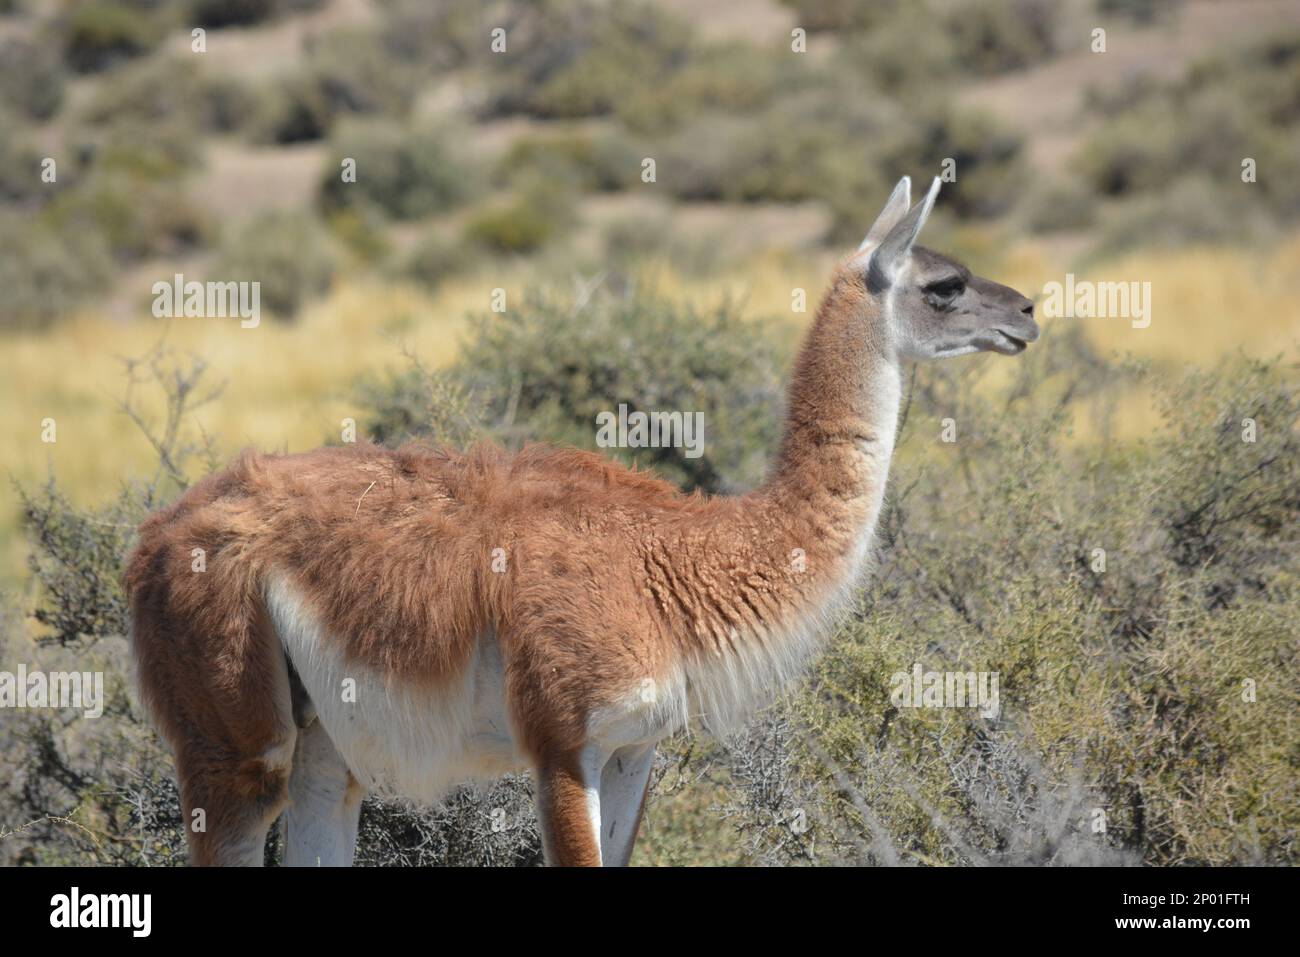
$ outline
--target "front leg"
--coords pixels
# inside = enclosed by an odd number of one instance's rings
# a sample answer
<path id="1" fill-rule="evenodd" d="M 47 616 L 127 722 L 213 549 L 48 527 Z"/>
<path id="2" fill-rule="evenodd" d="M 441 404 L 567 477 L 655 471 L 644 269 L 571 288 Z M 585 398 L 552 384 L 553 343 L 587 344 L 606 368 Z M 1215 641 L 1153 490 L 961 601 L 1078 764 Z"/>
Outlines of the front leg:
<path id="1" fill-rule="evenodd" d="M 615 751 L 606 762 L 600 777 L 599 802 L 601 856 L 604 866 L 627 866 L 630 860 L 642 818 L 656 746 L 652 743 L 627 746 Z"/>
<path id="2" fill-rule="evenodd" d="M 589 747 L 576 751 L 550 756 L 540 761 L 535 769 L 538 784 L 537 803 L 544 855 L 548 866 L 600 866 L 602 862 L 601 847 L 601 813 L 600 784 L 605 755 Z"/>

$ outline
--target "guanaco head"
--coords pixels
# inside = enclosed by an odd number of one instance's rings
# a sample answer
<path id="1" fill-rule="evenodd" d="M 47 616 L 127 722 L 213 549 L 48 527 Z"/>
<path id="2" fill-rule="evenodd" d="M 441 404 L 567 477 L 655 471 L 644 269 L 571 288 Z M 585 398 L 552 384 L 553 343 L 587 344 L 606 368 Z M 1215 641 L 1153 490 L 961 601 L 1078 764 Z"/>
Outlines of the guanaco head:
<path id="1" fill-rule="evenodd" d="M 900 358 L 914 360 L 943 358 L 987 350 L 1014 356 L 1040 335 L 1033 317 L 1033 303 L 1014 289 L 975 275 L 959 262 L 914 243 L 934 205 L 941 182 L 936 176 L 925 198 L 913 208 L 910 202 L 910 179 L 902 177 L 851 263 L 863 271 L 868 293 L 882 302 L 894 349 Z"/>

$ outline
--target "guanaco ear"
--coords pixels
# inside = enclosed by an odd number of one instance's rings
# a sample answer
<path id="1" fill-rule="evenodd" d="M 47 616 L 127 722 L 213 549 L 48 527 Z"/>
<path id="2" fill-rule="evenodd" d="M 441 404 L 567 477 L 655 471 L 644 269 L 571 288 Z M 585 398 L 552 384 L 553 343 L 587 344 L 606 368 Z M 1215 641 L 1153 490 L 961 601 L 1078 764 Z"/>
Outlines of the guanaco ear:
<path id="1" fill-rule="evenodd" d="M 910 177 L 904 175 L 894 188 L 881 212 L 858 248 L 860 251 L 871 245 L 879 244 L 889 232 L 903 218 L 910 206 Z"/>
<path id="2" fill-rule="evenodd" d="M 933 208 L 940 186 L 940 179 L 935 177 L 924 199 L 914 207 L 890 229 L 872 256 L 871 273 L 893 278 L 906 259 Z"/>

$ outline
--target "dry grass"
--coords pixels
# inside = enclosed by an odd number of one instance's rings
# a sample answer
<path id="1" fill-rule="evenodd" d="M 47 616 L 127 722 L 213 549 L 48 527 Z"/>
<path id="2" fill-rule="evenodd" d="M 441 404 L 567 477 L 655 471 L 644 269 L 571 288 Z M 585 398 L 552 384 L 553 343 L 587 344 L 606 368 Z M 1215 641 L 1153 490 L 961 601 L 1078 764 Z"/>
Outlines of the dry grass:
<path id="1" fill-rule="evenodd" d="M 203 319 L 111 323 L 88 311 L 44 333 L 33 332 L 6 336 L 0 351 L 0 376 L 6 383 L 2 410 L 17 425 L 0 440 L 0 456 L 10 476 L 25 485 L 40 481 L 51 468 L 79 504 L 91 504 L 109 498 L 121 480 L 140 474 L 151 462 L 151 450 L 117 406 L 125 382 L 120 357 L 142 355 L 165 334 L 169 345 L 207 360 L 214 380 L 228 383 L 221 401 L 203 409 L 197 417 L 207 432 L 220 438 L 220 450 L 228 455 L 249 444 L 268 449 L 299 450 L 316 446 L 340 429 L 340 419 L 357 413 L 351 406 L 352 383 L 360 372 L 399 363 L 404 347 L 435 363 L 445 362 L 453 353 L 466 312 L 486 307 L 486 291 L 476 287 L 450 285 L 435 304 L 408 286 L 342 285 L 328 300 L 307 309 L 295 325 L 280 325 L 265 319 L 256 329 L 241 329 L 235 320 Z M 16 498 L 6 487 L 0 519 L 0 582 L 17 583 L 24 551 L 18 529 Z M 41 442 L 41 421 L 48 416 L 57 422 L 57 443 Z M 161 397 L 140 396 L 148 410 L 161 414 Z"/>
<path id="2" fill-rule="evenodd" d="M 272 209 L 305 209 L 312 204 L 327 157 L 327 147 L 322 143 L 308 143 L 274 147 L 251 146 L 232 139 L 214 141 L 208 148 L 206 167 L 191 185 L 190 196 L 222 219 L 223 226 L 229 226 L 255 213 Z"/>
<path id="3" fill-rule="evenodd" d="M 0 435 L 0 457 L 11 477 L 27 485 L 40 481 L 52 467 L 73 499 L 85 505 L 105 500 L 121 480 L 141 472 L 151 460 L 149 448 L 115 406 L 124 381 L 118 357 L 141 355 L 165 333 L 171 346 L 203 356 L 228 387 L 221 401 L 199 414 L 204 428 L 219 438 L 221 451 L 228 455 L 247 445 L 292 451 L 314 447 L 339 430 L 341 418 L 352 414 L 353 383 L 360 374 L 400 363 L 404 347 L 434 366 L 451 359 L 468 314 L 486 314 L 490 287 L 500 285 L 516 297 L 529 278 L 522 270 L 505 268 L 486 278 L 451 283 L 432 296 L 409 287 L 366 283 L 345 284 L 290 326 L 264 321 L 258 329 L 242 330 L 231 320 L 109 322 L 91 310 L 47 331 L 7 335 L 0 349 L 0 376 L 7 384 L 0 411 L 12 427 Z M 1252 355 L 1300 357 L 1300 305 L 1289 293 L 1300 277 L 1300 235 L 1264 258 L 1238 250 L 1197 250 L 1136 256 L 1081 274 L 1079 278 L 1148 280 L 1153 287 L 1154 317 L 1149 329 L 1134 329 L 1123 320 L 1056 320 L 1087 323 L 1091 338 L 1101 349 L 1170 364 L 1211 367 L 1238 349 Z M 685 277 L 666 267 L 649 267 L 661 292 L 707 304 L 727 297 L 741 302 L 749 315 L 786 315 L 799 325 L 811 316 L 832 258 L 770 253 L 749 258 L 741 267 L 704 278 Z M 1071 268 L 1037 249 L 1022 247 L 1007 252 L 997 278 L 1028 292 L 1039 289 Z M 14 494 L 6 489 L 0 514 L 0 582 L 15 586 L 21 579 L 22 546 Z M 1121 405 L 1114 435 L 1120 439 L 1147 436 L 1157 421 L 1148 396 L 1106 397 Z M 40 442 L 41 421 L 48 416 L 58 422 L 58 443 Z M 791 289 L 808 290 L 808 314 L 791 312 Z M 1077 425 L 1081 440 L 1092 435 L 1086 406 Z M 991 356 L 987 373 L 993 382 L 1005 371 Z"/>
<path id="4" fill-rule="evenodd" d="M 1105 278 L 1151 281 L 1154 307 L 1150 328 L 1133 330 L 1126 322 L 1098 320 L 1091 336 L 1100 346 L 1169 362 L 1213 366 L 1224 355 L 1241 349 L 1251 355 L 1283 354 L 1294 358 L 1300 341 L 1300 304 L 1291 293 L 1300 277 L 1300 237 L 1294 237 L 1270 253 L 1261 254 L 1209 249 L 1193 249 L 1167 256 L 1135 255 L 1104 267 Z"/>

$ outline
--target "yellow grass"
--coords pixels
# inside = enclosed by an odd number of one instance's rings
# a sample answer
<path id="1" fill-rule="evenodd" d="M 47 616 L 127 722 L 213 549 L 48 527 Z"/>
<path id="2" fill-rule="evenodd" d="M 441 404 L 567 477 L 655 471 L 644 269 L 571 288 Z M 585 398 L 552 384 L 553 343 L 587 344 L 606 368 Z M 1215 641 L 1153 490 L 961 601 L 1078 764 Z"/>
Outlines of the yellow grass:
<path id="1" fill-rule="evenodd" d="M 1146 359 L 1173 372 L 1215 367 L 1236 354 L 1263 357 L 1281 356 L 1289 362 L 1300 357 L 1300 304 L 1291 293 L 1300 279 L 1300 235 L 1296 235 L 1268 254 L 1232 249 L 1201 248 L 1169 253 L 1141 253 L 1076 275 L 1076 279 L 1150 282 L 1151 320 L 1147 328 L 1134 328 L 1129 319 L 1048 319 L 1044 322 L 1082 323 L 1102 354 Z M 1119 441 L 1150 435 L 1159 423 L 1153 394 L 1143 388 L 1133 388 L 1118 396 L 1105 396 L 1080 409 L 1075 420 L 1076 438 L 1086 442 L 1097 434 L 1095 407 L 1104 402 L 1116 402 L 1119 410 L 1111 436 Z M 1015 267 L 1007 281 L 1024 289 L 1041 290 L 1047 281 L 1063 282 L 1065 269 L 1026 262 L 1022 280 Z"/>
<path id="2" fill-rule="evenodd" d="M 1267 256 L 1215 249 L 1199 249 L 1168 256 L 1137 255 L 1108 266 L 1098 278 L 1147 280 L 1152 283 L 1153 318 L 1149 329 L 1133 329 L 1125 321 L 1094 321 L 1093 337 L 1102 347 L 1174 363 L 1210 366 L 1239 349 L 1253 356 L 1280 354 L 1295 358 L 1300 337 L 1300 302 L 1293 293 L 1300 276 L 1300 236 L 1296 236 Z"/>
<path id="3" fill-rule="evenodd" d="M 526 278 L 519 271 L 451 284 L 432 297 L 409 287 L 368 282 L 345 284 L 290 326 L 265 320 L 257 329 L 241 330 L 235 320 L 189 319 L 114 324 L 89 311 L 41 333 L 9 334 L 0 339 L 0 376 L 5 384 L 0 407 L 8 427 L 0 433 L 0 458 L 11 477 L 32 486 L 54 470 L 73 499 L 88 505 L 109 498 L 122 478 L 143 474 L 151 463 L 150 448 L 116 406 L 124 381 L 118 356 L 141 356 L 165 333 L 171 347 L 202 356 L 228 388 L 220 401 L 203 409 L 197 418 L 227 456 L 245 446 L 294 451 L 314 447 L 339 433 L 342 418 L 359 414 L 352 401 L 357 376 L 401 364 L 404 347 L 434 366 L 452 358 L 469 313 L 486 314 L 490 285 L 503 285 L 515 302 Z M 1124 319 L 1045 320 L 1085 323 L 1093 341 L 1106 350 L 1143 357 L 1176 366 L 1213 365 L 1231 353 L 1300 355 L 1300 304 L 1292 294 L 1300 277 L 1300 238 L 1298 234 L 1266 258 L 1229 248 L 1141 254 L 1077 277 L 1151 281 L 1154 309 L 1150 328 L 1134 329 Z M 662 292 L 705 304 L 726 297 L 741 300 L 750 314 L 786 315 L 805 323 L 815 309 L 831 259 L 805 260 L 773 254 L 747 261 L 744 268 L 703 281 L 656 269 L 654 282 Z M 998 278 L 1029 293 L 1065 276 L 1069 264 L 1051 261 L 1033 247 L 1016 247 L 1008 252 Z M 0 584 L 20 581 L 23 552 L 15 495 L 9 487 L 0 496 Z M 1118 432 L 1120 438 L 1148 434 L 1155 423 L 1148 396 L 1123 396 Z M 791 312 L 791 289 L 808 290 L 808 313 Z M 42 420 L 50 416 L 57 422 L 57 443 L 41 442 Z M 156 396 L 140 396 L 155 416 L 162 410 Z"/>
<path id="4" fill-rule="evenodd" d="M 162 338 L 179 353 L 201 356 L 209 365 L 211 381 L 227 383 L 222 397 L 196 414 L 206 433 L 219 437 L 221 453 L 229 456 L 248 445 L 277 450 L 303 450 L 339 434 L 343 417 L 359 415 L 351 400 L 357 375 L 401 364 L 403 348 L 434 364 L 452 357 L 468 311 L 484 311 L 489 303 L 482 288 L 451 285 L 436 303 L 412 288 L 364 284 L 341 286 L 328 300 L 308 309 L 294 326 L 265 320 L 256 328 L 242 330 L 234 319 L 187 319 L 110 323 L 89 312 L 41 333 L 10 334 L 0 341 L 0 377 L 5 383 L 1 409 L 11 426 L 0 437 L 0 458 L 10 476 L 27 486 L 39 482 L 52 468 L 73 500 L 89 505 L 110 498 L 121 479 L 145 474 L 154 461 L 147 441 L 116 405 L 126 383 L 120 357 L 144 355 Z M 0 581 L 15 582 L 23 551 L 14 492 L 7 486 L 0 497 Z M 157 421 L 163 410 L 160 393 L 140 391 L 140 403 Z M 42 420 L 55 419 L 57 442 L 42 442 Z"/>

